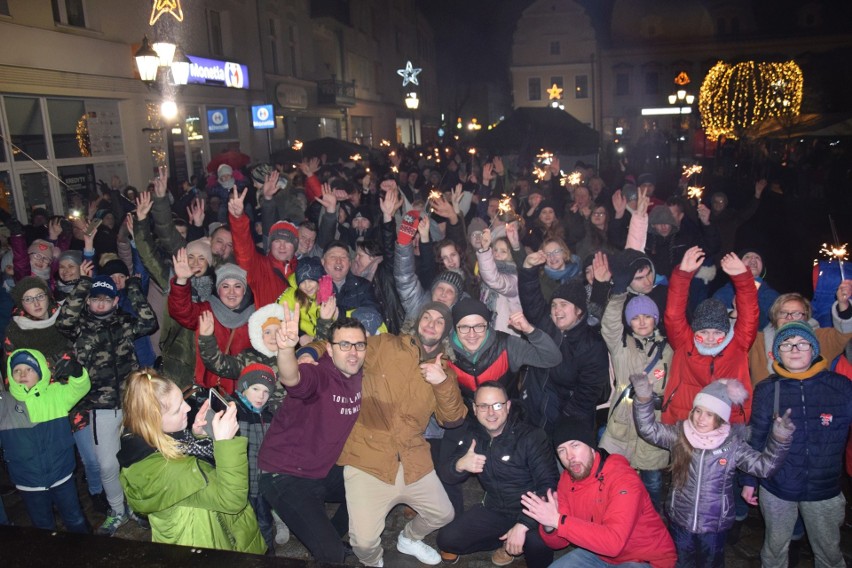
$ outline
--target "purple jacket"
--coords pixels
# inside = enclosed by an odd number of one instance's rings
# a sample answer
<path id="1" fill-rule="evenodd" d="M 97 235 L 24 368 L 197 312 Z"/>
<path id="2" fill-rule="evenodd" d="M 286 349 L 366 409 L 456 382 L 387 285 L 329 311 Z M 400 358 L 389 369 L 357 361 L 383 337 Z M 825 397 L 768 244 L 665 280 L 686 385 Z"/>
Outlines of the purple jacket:
<path id="1" fill-rule="evenodd" d="M 303 364 L 299 366 L 300 380 L 298 385 L 287 388 L 287 394 L 264 439 L 258 457 L 258 466 L 262 472 L 289 474 L 298 477 L 314 479 L 324 478 L 336 462 L 360 412 L 361 402 L 362 371 L 347 378 L 335 367 L 331 358 L 326 354 L 320 358 L 317 365 Z"/>

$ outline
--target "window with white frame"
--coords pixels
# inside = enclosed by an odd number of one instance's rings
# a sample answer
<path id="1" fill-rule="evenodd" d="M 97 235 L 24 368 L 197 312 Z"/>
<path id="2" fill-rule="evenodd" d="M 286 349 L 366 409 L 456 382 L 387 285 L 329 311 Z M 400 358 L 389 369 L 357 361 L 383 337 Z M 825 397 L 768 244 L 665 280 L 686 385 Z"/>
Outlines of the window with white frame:
<path id="1" fill-rule="evenodd" d="M 61 24 L 76 27 L 86 28 L 86 22 L 84 0 L 52 0 L 52 5 L 54 21 Z"/>

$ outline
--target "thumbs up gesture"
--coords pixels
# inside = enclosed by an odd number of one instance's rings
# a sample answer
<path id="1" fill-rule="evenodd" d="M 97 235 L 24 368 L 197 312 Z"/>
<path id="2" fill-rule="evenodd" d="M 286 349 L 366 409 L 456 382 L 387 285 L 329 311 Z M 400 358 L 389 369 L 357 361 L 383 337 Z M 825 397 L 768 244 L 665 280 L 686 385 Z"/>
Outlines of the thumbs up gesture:
<path id="1" fill-rule="evenodd" d="M 433 385 L 438 385 L 442 383 L 447 379 L 447 375 L 442 366 L 441 360 L 443 353 L 438 355 L 433 363 L 424 363 L 420 364 L 421 376 L 429 383 Z"/>
<path id="2" fill-rule="evenodd" d="M 486 460 L 486 456 L 475 453 L 476 444 L 476 440 L 474 439 L 465 455 L 457 461 L 455 467 L 458 472 L 480 473 L 483 471 Z"/>

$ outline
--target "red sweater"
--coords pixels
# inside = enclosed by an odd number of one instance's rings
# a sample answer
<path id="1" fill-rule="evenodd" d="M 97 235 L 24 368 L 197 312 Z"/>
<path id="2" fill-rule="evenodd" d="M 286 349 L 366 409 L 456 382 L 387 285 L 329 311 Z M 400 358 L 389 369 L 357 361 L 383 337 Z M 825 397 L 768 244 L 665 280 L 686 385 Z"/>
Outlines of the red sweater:
<path id="1" fill-rule="evenodd" d="M 205 311 L 213 312 L 209 302 L 192 302 L 190 284 L 178 285 L 173 277 L 168 298 L 168 310 L 172 318 L 183 327 L 196 331 L 195 347 L 196 355 L 195 379 L 198 384 L 208 388 L 220 385 L 229 394 L 233 394 L 236 384 L 234 379 L 219 376 L 205 368 L 200 356 L 197 339 L 198 317 Z M 219 349 L 226 354 L 234 356 L 251 346 L 247 323 L 233 330 L 227 328 L 214 318 L 215 324 L 214 333 Z"/>
<path id="2" fill-rule="evenodd" d="M 241 215 L 238 219 L 229 213 L 229 218 L 233 240 L 235 257 L 238 265 L 247 272 L 247 282 L 254 296 L 255 304 L 258 308 L 276 302 L 280 296 L 290 285 L 287 279 L 295 272 L 298 260 L 294 258 L 286 265 L 267 255 L 261 254 L 256 248 L 250 233 L 250 223 L 247 215 Z"/>
<path id="3" fill-rule="evenodd" d="M 741 409 L 737 407 L 732 408 L 730 423 L 747 423 L 751 413 L 752 386 L 749 371 L 748 353 L 757 335 L 759 318 L 758 293 L 752 274 L 748 272 L 732 277 L 739 316 L 733 327 L 733 337 L 730 342 L 718 355 L 710 356 L 699 353 L 694 341 L 694 333 L 686 319 L 687 300 L 693 273 L 684 272 L 678 267 L 673 270 L 670 280 L 665 316 L 665 323 L 669 342 L 674 350 L 669 378 L 664 395 L 664 409 L 661 422 L 671 424 L 687 419 L 695 397 L 703 388 L 716 379 L 731 378 L 739 380 L 749 394 Z"/>
<path id="4" fill-rule="evenodd" d="M 539 531 L 545 543 L 553 549 L 562 549 L 570 544 L 594 553 L 607 563 L 648 562 L 655 568 L 669 568 L 675 565 L 677 556 L 674 544 L 637 473 L 622 455 L 609 455 L 599 473 L 601 454 L 597 451 L 591 473 L 587 478 L 575 482 L 566 471 L 562 473 L 557 489 L 559 514 L 563 516 L 555 532 L 548 534 L 541 525 Z"/>

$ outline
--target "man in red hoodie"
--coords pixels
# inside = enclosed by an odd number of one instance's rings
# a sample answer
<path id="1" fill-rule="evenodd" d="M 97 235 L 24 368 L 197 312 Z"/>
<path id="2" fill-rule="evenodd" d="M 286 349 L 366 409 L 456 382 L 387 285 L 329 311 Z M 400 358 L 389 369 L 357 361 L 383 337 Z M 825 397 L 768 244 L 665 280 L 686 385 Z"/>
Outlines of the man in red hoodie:
<path id="1" fill-rule="evenodd" d="M 545 543 L 553 549 L 562 549 L 570 544 L 577 547 L 552 563 L 550 568 L 632 566 L 650 566 L 654 568 L 671 568 L 678 561 L 675 547 L 639 476 L 623 456 L 595 449 L 595 431 L 582 421 L 564 421 L 558 425 L 553 435 L 559 459 L 564 467 L 555 496 L 551 490 L 545 499 L 531 492 L 521 497 L 524 513 L 540 523 L 539 530 Z"/>
<path id="2" fill-rule="evenodd" d="M 269 233 L 267 254 L 263 255 L 256 249 L 251 233 L 251 221 L 244 213 L 244 200 L 248 190 L 243 190 L 240 194 L 235 188 L 228 203 L 229 219 L 233 237 L 234 254 L 238 265 L 248 273 L 248 282 L 255 299 L 255 305 L 259 307 L 276 302 L 282 292 L 291 285 L 288 279 L 294 274 L 298 262 L 294 255 L 298 245 L 298 227 L 289 221 L 279 221 L 273 224 Z M 275 170 L 264 184 L 277 184 L 279 174 Z"/>

